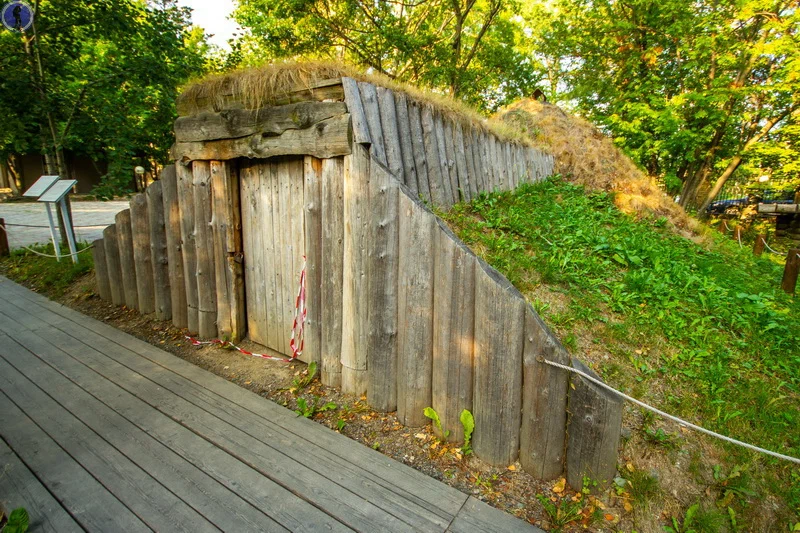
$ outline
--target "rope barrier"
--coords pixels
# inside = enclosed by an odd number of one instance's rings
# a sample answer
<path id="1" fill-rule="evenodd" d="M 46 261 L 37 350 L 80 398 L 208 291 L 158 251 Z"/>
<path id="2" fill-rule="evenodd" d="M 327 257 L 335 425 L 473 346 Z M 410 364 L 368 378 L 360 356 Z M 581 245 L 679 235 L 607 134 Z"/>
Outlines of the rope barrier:
<path id="1" fill-rule="evenodd" d="M 612 393 L 641 407 L 673 421 L 683 426 L 688 427 L 705 434 L 739 446 L 798 464 L 800 464 L 800 459 L 761 448 L 726 436 L 709 430 L 669 414 L 638 400 L 619 391 L 580 370 L 564 365 L 544 359 L 540 357 L 539 362 L 577 374 Z"/>
<path id="2" fill-rule="evenodd" d="M 219 339 L 215 339 L 208 341 L 202 341 L 190 336 L 185 336 L 185 339 L 189 341 L 193 346 L 214 345 L 218 345 L 224 348 L 229 347 L 234 349 L 245 355 L 270 360 L 289 363 L 294 361 L 294 358 L 290 359 L 266 354 L 256 353 L 243 349 L 229 341 L 224 341 Z"/>
<path id="3" fill-rule="evenodd" d="M 767 244 L 766 240 L 763 241 L 767 249 L 771 252 L 777 255 L 785 256 L 788 254 L 776 251 L 770 247 L 768 243 Z"/>
<path id="4" fill-rule="evenodd" d="M 727 221 L 723 220 L 723 223 L 726 229 L 726 231 L 730 232 L 734 231 L 728 226 Z"/>
<path id="5" fill-rule="evenodd" d="M 90 245 L 80 250 L 73 253 L 63 253 L 59 255 L 46 254 L 32 249 L 26 246 L 22 245 L 21 248 L 39 256 L 50 258 L 56 258 L 77 256 L 79 254 L 93 248 L 94 245 Z M 7 234 L 9 233 L 4 226 L 0 224 L 0 228 Z"/>
<path id="6" fill-rule="evenodd" d="M 736 233 L 738 241 L 738 243 L 740 247 L 740 249 L 743 248 L 741 238 L 741 231 L 740 231 Z"/>
<path id="7" fill-rule="evenodd" d="M 34 228 L 49 229 L 49 226 L 41 225 L 32 225 L 24 224 L 10 223 L 6 222 L 4 226 L 23 227 L 30 228 Z M 99 225 L 89 225 L 73 226 L 74 229 L 94 228 L 101 227 L 105 227 L 109 224 L 101 224 Z"/>

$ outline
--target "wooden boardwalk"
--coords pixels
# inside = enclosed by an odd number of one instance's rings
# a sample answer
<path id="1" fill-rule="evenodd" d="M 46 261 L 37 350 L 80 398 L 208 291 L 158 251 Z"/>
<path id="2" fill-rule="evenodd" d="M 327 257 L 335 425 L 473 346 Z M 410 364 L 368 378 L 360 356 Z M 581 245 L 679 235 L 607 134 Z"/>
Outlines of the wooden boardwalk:
<path id="1" fill-rule="evenodd" d="M 0 276 L 0 501 L 9 509 L 24 505 L 31 515 L 32 531 L 190 531 L 412 531 L 542 531 L 334 432 L 136 338 L 58 304 Z"/>

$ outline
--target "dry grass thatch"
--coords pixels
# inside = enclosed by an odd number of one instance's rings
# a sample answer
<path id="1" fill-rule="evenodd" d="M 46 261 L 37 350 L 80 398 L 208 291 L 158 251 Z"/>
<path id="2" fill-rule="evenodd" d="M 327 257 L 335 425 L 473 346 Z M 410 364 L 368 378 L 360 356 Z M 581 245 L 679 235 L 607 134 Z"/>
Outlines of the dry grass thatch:
<path id="1" fill-rule="evenodd" d="M 200 102 L 214 102 L 221 107 L 226 101 L 233 100 L 240 102 L 245 108 L 256 109 L 273 104 L 300 90 L 312 88 L 322 82 L 347 76 L 361 81 L 365 81 L 403 93 L 415 101 L 432 106 L 449 119 L 493 133 L 500 139 L 526 144 L 531 142 L 517 129 L 499 121 L 490 122 L 477 111 L 466 104 L 447 95 L 438 93 L 394 80 L 384 75 L 366 72 L 354 66 L 328 61 L 286 61 L 209 76 L 191 82 L 184 87 L 179 98 L 182 103 L 191 107 L 198 107 Z"/>
<path id="2" fill-rule="evenodd" d="M 687 215 L 683 209 L 663 193 L 651 178 L 644 173 L 604 135 L 595 127 L 584 119 L 568 114 L 556 106 L 525 98 L 496 113 L 492 121 L 502 121 L 523 131 L 531 140 L 535 146 L 555 156 L 556 171 L 571 181 L 582 184 L 589 189 L 615 193 L 615 204 L 624 212 L 636 215 L 652 214 L 666 217 L 677 229 L 693 233 L 697 231 L 697 223 Z"/>

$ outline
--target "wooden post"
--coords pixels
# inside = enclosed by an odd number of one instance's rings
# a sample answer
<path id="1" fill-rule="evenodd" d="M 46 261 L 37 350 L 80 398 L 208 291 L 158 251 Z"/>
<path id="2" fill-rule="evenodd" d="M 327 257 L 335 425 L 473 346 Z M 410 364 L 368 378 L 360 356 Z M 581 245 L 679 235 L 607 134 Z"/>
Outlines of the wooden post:
<path id="1" fill-rule="evenodd" d="M 321 375 L 323 384 L 336 387 L 341 387 L 342 318 L 344 233 L 343 191 L 344 169 L 344 160 L 342 157 L 322 160 L 322 204 L 321 215 L 322 219 L 321 284 L 321 348 L 322 370 Z"/>
<path id="2" fill-rule="evenodd" d="M 308 362 L 315 361 L 321 369 L 322 363 L 321 355 L 322 299 L 321 289 L 322 283 L 322 179 L 322 160 L 307 155 L 304 159 L 304 192 L 306 276 L 306 300 L 307 318 L 305 328 L 305 342 L 304 353 Z"/>
<path id="3" fill-rule="evenodd" d="M 368 82 L 358 82 L 358 86 L 365 115 L 370 132 L 371 142 L 371 155 L 384 165 L 388 164 L 384 138 L 384 132 L 381 120 L 380 111 L 376 86 Z"/>
<path id="4" fill-rule="evenodd" d="M 453 150 L 452 143 L 448 143 L 445 122 L 440 112 L 434 111 L 433 115 L 435 132 L 435 138 L 437 143 L 442 179 L 444 203 L 440 204 L 440 207 L 449 207 L 457 202 L 457 187 L 453 187 L 452 173 L 455 172 L 455 168 L 451 173 L 450 164 L 450 156 Z"/>
<path id="5" fill-rule="evenodd" d="M 469 202 L 472 198 L 472 193 L 470 183 L 472 178 L 469 174 L 466 151 L 464 144 L 464 136 L 461 124 L 455 123 L 453 126 L 453 140 L 455 148 L 455 167 L 457 171 L 459 191 L 459 201 Z"/>
<path id="6" fill-rule="evenodd" d="M 197 264 L 196 269 L 196 277 L 198 300 L 198 334 L 204 338 L 213 338 L 217 336 L 217 311 L 215 266 L 213 233 L 211 225 L 212 215 L 212 201 L 210 165 L 208 161 L 194 161 L 192 167 L 193 179 L 195 234 Z"/>
<path id="7" fill-rule="evenodd" d="M 728 231 L 727 222 L 723 219 L 721 219 L 718 224 L 717 227 L 718 230 L 721 234 L 726 235 Z"/>
<path id="8" fill-rule="evenodd" d="M 5 220 L 2 218 L 0 218 L 0 226 L 3 226 L 0 230 L 0 257 L 5 257 L 10 256 L 10 248 L 8 243 L 7 228 L 5 224 Z"/>
<path id="9" fill-rule="evenodd" d="M 419 196 L 415 196 L 415 198 L 420 197 L 429 202 L 432 202 L 431 187 L 429 181 L 429 174 L 426 156 L 426 146 L 422 122 L 420 105 L 415 100 L 408 100 L 408 107 L 409 119 L 411 130 L 411 136 L 412 150 L 417 178 L 417 192 Z"/>
<path id="10" fill-rule="evenodd" d="M 366 393 L 367 387 L 367 359 L 369 294 L 366 275 L 369 247 L 369 221 L 370 217 L 369 194 L 370 153 L 368 148 L 358 145 L 353 147 L 353 155 L 345 156 L 344 171 L 344 232 L 342 336 L 341 360 L 342 364 L 342 390 L 346 393 L 358 395 Z"/>
<path id="11" fill-rule="evenodd" d="M 124 295 L 124 304 L 131 309 L 139 309 L 139 304 L 135 265 L 134 250 L 131 221 L 131 216 L 130 209 L 125 209 L 115 215 L 116 236 Z"/>
<path id="12" fill-rule="evenodd" d="M 398 309 L 397 414 L 398 419 L 403 425 L 415 427 L 429 423 L 422 411 L 432 403 L 433 286 L 434 266 L 433 247 L 436 217 L 402 191 L 399 195 L 399 278 Z"/>
<path id="13" fill-rule="evenodd" d="M 196 334 L 199 328 L 198 309 L 198 287 L 196 275 L 197 265 L 194 208 L 194 197 L 193 176 L 190 163 L 186 165 L 177 161 L 176 165 L 177 177 L 177 193 L 180 215 L 181 247 L 183 263 L 185 288 L 187 303 L 187 328 L 190 334 Z"/>
<path id="14" fill-rule="evenodd" d="M 158 320 L 170 320 L 172 316 L 169 269 L 168 264 L 168 256 L 162 186 L 162 181 L 155 181 L 147 187 L 145 193 L 147 204 L 147 210 L 149 223 L 151 259 L 153 270 L 155 315 Z"/>
<path id="15" fill-rule="evenodd" d="M 107 301 L 111 301 L 111 290 L 105 253 L 105 248 L 103 239 L 98 239 L 92 242 L 92 251 L 97 289 L 100 298 Z"/>
<path id="16" fill-rule="evenodd" d="M 397 376 L 398 288 L 398 197 L 399 181 L 382 165 L 372 158 L 370 168 L 369 191 L 369 249 L 366 274 L 368 290 L 367 397 L 370 405 L 380 411 L 394 411 L 397 406 Z"/>
<path id="17" fill-rule="evenodd" d="M 549 480 L 560 476 L 563 472 L 566 437 L 567 407 L 569 376 L 568 372 L 547 365 L 539 360 L 540 358 L 567 365 L 571 364 L 569 355 L 552 334 L 532 307 L 527 304 L 525 320 L 525 333 L 522 417 L 520 444 L 520 461 L 524 470 L 538 479 Z"/>
<path id="18" fill-rule="evenodd" d="M 796 248 L 793 248 L 788 250 L 781 286 L 784 291 L 789 294 L 794 294 L 797 284 L 798 272 L 800 269 L 800 249 Z"/>
<path id="19" fill-rule="evenodd" d="M 111 294 L 111 300 L 114 305 L 125 305 L 125 296 L 122 277 L 116 227 L 114 223 L 103 230 L 103 240 Z"/>
<path id="20" fill-rule="evenodd" d="M 475 361 L 473 398 L 475 425 L 473 448 L 477 456 L 492 465 L 499 466 L 511 464 L 517 459 L 519 452 L 521 416 L 525 307 L 524 298 L 503 276 L 480 259 L 476 270 L 475 321 Z"/>
<path id="21" fill-rule="evenodd" d="M 756 256 L 761 256 L 765 248 L 766 240 L 766 234 L 758 234 L 755 241 L 753 248 L 753 254 Z"/>
<path id="22" fill-rule="evenodd" d="M 473 363 L 474 347 L 475 279 L 476 258 L 451 232 L 443 222 L 437 220 L 439 226 L 435 229 L 434 248 L 433 355 L 432 388 L 432 405 L 438 414 L 445 431 L 451 431 L 448 440 L 452 442 L 462 442 L 464 436 L 459 414 L 465 409 L 473 411 Z"/>
<path id="23" fill-rule="evenodd" d="M 150 242 L 149 219 L 146 197 L 142 192 L 132 198 L 130 215 L 133 241 L 134 262 L 136 270 L 136 282 L 139 307 L 139 311 L 144 314 L 155 312 L 155 294 Z"/>
<path id="24" fill-rule="evenodd" d="M 380 109 L 380 122 L 383 128 L 387 165 L 393 176 L 398 180 L 405 181 L 402 148 L 401 149 L 399 127 L 394 94 L 391 90 L 381 87 L 377 87 L 377 96 Z"/>
<path id="25" fill-rule="evenodd" d="M 412 135 L 412 130 L 406 94 L 399 92 L 394 95 L 395 108 L 398 125 L 398 134 L 402 159 L 403 175 L 403 180 L 406 185 L 414 196 L 418 198 L 419 190 Z"/>
<path id="26" fill-rule="evenodd" d="M 362 144 L 368 144 L 372 143 L 368 124 L 362 103 L 358 83 L 354 79 L 347 77 L 342 77 L 342 84 L 344 92 L 344 96 L 352 122 L 353 134 L 353 141 Z"/>
<path id="27" fill-rule="evenodd" d="M 616 471 L 619 442 L 620 438 L 623 401 L 619 396 L 601 388 L 576 374 L 571 374 L 571 387 L 568 408 L 570 414 L 567 430 L 568 437 L 566 455 L 567 482 L 575 490 L 582 490 L 584 477 L 588 477 L 598 485 L 591 490 L 601 491 L 605 489 L 614 477 Z M 597 375 L 577 359 L 573 359 L 572 366 L 598 379 Z"/>
<path id="28" fill-rule="evenodd" d="M 217 312 L 217 325 L 220 335 L 226 335 L 235 341 L 241 340 L 246 333 L 244 291 L 244 279 L 242 263 L 241 221 L 240 217 L 238 172 L 232 166 L 233 162 L 210 161 L 211 189 L 213 197 L 212 222 L 212 238 L 213 242 Z"/>
<path id="29" fill-rule="evenodd" d="M 187 316 L 186 290 L 184 276 L 182 248 L 180 228 L 180 212 L 178 200 L 178 186 L 175 165 L 168 165 L 163 170 L 161 176 L 164 220 L 167 244 L 167 250 L 168 272 L 170 280 L 170 294 L 173 325 L 178 328 L 184 328 L 188 327 Z"/>
<path id="30" fill-rule="evenodd" d="M 425 159 L 427 166 L 427 172 L 430 190 L 430 199 L 433 204 L 439 207 L 445 207 L 449 205 L 445 191 L 443 173 L 439 152 L 439 145 L 437 137 L 432 106 L 428 105 L 422 105 L 421 110 L 421 123 L 423 134 L 422 138 L 425 152 Z"/>

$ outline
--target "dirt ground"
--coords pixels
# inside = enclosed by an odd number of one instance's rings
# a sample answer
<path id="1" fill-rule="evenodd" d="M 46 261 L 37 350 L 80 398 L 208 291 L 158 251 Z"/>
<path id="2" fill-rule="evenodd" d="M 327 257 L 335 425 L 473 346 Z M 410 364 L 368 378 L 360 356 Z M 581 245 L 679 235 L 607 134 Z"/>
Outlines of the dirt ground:
<path id="1" fill-rule="evenodd" d="M 640 472 L 656 477 L 663 488 L 669 487 L 670 494 L 650 495 L 640 502 L 637 491 L 617 477 L 618 484 L 603 493 L 575 492 L 566 486 L 563 478 L 545 482 L 537 480 L 523 471 L 518 463 L 502 468 L 493 467 L 453 445 L 440 442 L 429 427 L 409 428 L 400 425 L 394 413 L 380 413 L 368 408 L 365 397 L 357 398 L 321 384 L 317 376 L 298 391 L 297 383 L 307 377 L 308 368 L 304 363 L 273 361 L 244 355 L 235 350 L 214 345 L 194 346 L 185 337 L 185 331 L 173 327 L 171 323 L 102 301 L 95 293 L 93 273 L 78 279 L 57 301 L 104 322 L 199 366 L 292 410 L 298 410 L 298 400 L 330 408 L 310 415 L 313 420 L 445 483 L 548 531 L 629 531 L 650 532 L 663 531 L 663 525 L 680 510 L 681 502 L 690 500 L 706 487 L 684 482 L 686 465 L 710 450 L 683 448 L 678 455 L 653 452 L 653 448 L 642 442 L 638 428 L 643 424 L 640 413 L 626 409 L 623 433 L 625 440 L 620 458 L 623 478 L 630 479 Z M 244 341 L 239 346 L 252 352 L 279 355 L 255 343 Z"/>

